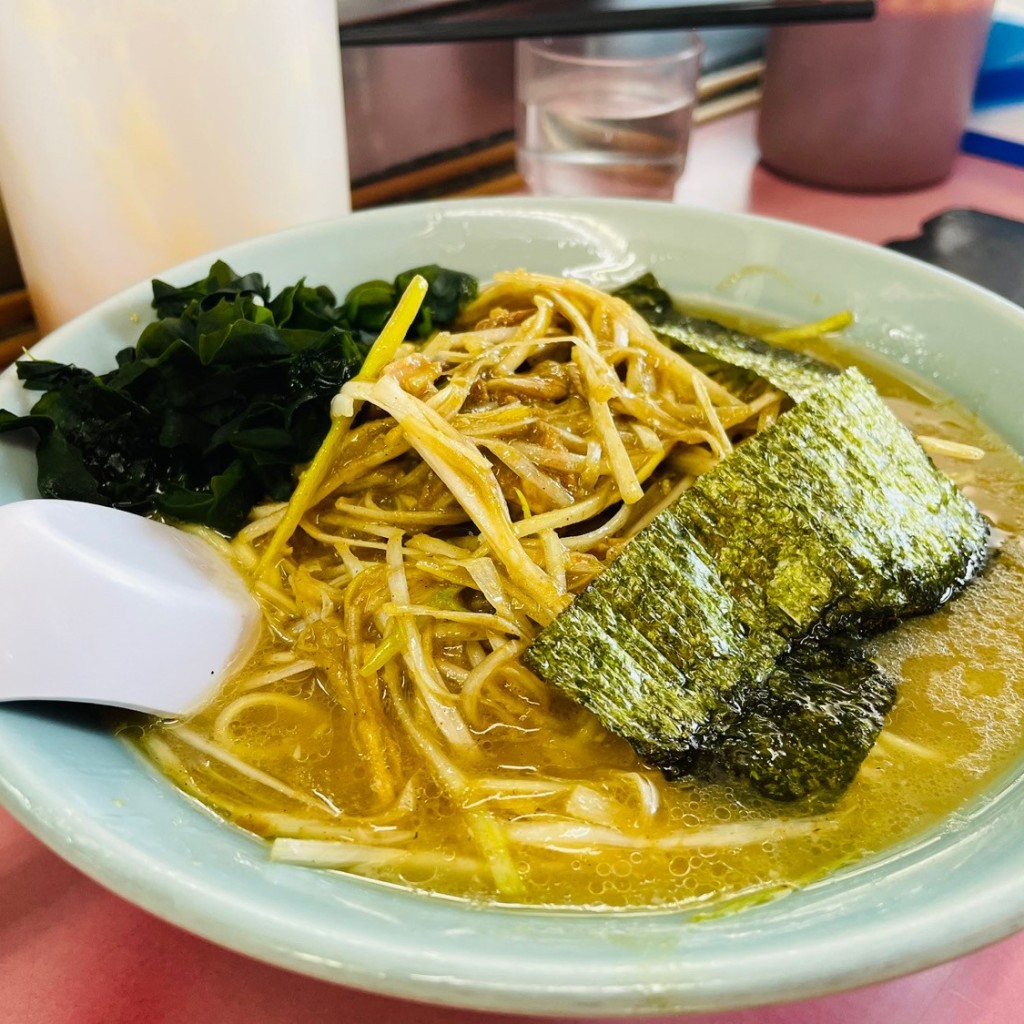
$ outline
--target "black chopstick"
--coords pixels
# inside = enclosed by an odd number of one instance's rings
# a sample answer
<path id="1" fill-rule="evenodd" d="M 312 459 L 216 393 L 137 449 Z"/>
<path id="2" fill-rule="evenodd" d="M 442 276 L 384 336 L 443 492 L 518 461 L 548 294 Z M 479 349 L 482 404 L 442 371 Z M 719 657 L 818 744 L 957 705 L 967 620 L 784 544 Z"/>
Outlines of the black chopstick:
<path id="1" fill-rule="evenodd" d="M 428 14 L 422 12 L 340 26 L 340 40 L 343 47 L 462 42 L 531 37 L 674 29 L 685 29 L 869 19 L 876 13 L 874 0 L 736 0 L 721 2 L 612 9 L 585 3 L 561 3 L 556 10 L 543 10 L 536 13 L 516 13 L 516 4 L 504 5 L 513 9 L 507 14 L 488 4 L 482 11 L 448 14 L 442 11 Z"/>

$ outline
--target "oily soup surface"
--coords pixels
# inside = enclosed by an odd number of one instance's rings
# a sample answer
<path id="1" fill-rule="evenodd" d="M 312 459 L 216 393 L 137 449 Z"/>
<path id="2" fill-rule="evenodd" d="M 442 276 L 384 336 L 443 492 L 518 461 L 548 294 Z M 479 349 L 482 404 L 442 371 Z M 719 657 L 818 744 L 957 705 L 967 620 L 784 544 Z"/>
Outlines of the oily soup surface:
<path id="1" fill-rule="evenodd" d="M 407 784 L 390 803 L 381 800 L 370 767 L 352 738 L 361 729 L 360 710 L 337 705 L 322 677 L 310 670 L 264 685 L 293 655 L 269 632 L 257 658 L 212 705 L 185 725 L 203 741 L 219 742 L 258 771 L 254 778 L 157 727 L 148 729 L 144 745 L 176 783 L 236 824 L 257 834 L 326 841 L 314 862 L 409 886 L 461 897 L 528 904 L 617 907 L 663 906 L 801 884 L 849 861 L 881 851 L 939 821 L 994 779 L 1019 752 L 1024 706 L 1024 469 L 1019 458 L 952 400 L 923 388 L 841 344 L 817 342 L 813 351 L 839 365 L 859 365 L 912 431 L 977 446 L 986 453 L 978 462 L 934 457 L 1008 539 L 982 578 L 937 614 L 906 623 L 872 644 L 880 661 L 900 678 L 898 700 L 877 743 L 835 810 L 824 816 L 801 815 L 799 807 L 756 800 L 736 789 L 688 780 L 670 783 L 640 763 L 627 743 L 607 733 L 591 715 L 548 687 L 518 686 L 513 673 L 505 699 L 473 722 L 477 742 L 471 755 L 446 754 L 473 784 L 456 802 L 438 786 L 421 750 L 396 732 L 402 763 L 410 766 Z M 480 855 L 481 843 L 501 843 L 520 880 L 502 893 Z M 529 823 L 508 839 L 483 836 L 480 813 L 499 806 L 504 819 Z M 238 704 L 228 721 L 223 711 L 234 699 L 257 688 L 281 699 Z M 559 828 L 544 835 L 545 821 L 558 821 Z"/>

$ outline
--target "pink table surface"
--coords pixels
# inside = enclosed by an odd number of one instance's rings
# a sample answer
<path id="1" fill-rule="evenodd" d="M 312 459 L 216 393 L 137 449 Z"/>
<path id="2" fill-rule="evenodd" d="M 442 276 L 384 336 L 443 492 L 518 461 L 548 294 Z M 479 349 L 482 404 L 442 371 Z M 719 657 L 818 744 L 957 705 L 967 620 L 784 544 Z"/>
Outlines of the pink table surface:
<path id="1" fill-rule="evenodd" d="M 935 214 L 951 208 L 972 208 L 1024 221 L 1024 169 L 963 154 L 958 157 L 951 176 L 943 183 L 923 189 L 890 194 L 842 193 L 807 187 L 778 176 L 759 164 L 755 137 L 757 112 L 750 111 L 705 125 L 695 132 L 686 170 L 676 192 L 676 202 L 716 209 L 747 212 L 798 222 L 873 242 L 881 242 L 918 235 L 921 223 Z"/>
<path id="2" fill-rule="evenodd" d="M 350 990 L 274 968 L 210 944 L 156 918 L 107 892 L 51 853 L 0 810 L 0 1024 L 300 1024 L 383 1022 L 392 1024 L 510 1024 L 516 1017 L 432 1008 Z M 960 157 L 951 179 L 937 187 L 895 195 L 876 196 L 829 193 L 786 182 L 757 165 L 753 114 L 743 114 L 702 127 L 695 134 L 689 166 L 676 194 L 677 202 L 786 218 L 877 242 L 915 234 L 922 220 L 944 209 L 967 206 L 1024 220 L 1024 171 L 967 156 Z M 768 1009 L 659 1019 L 697 1024 L 1019 1024 L 1024 1020 L 1024 933 L 960 960 L 896 981 L 822 999 Z"/>

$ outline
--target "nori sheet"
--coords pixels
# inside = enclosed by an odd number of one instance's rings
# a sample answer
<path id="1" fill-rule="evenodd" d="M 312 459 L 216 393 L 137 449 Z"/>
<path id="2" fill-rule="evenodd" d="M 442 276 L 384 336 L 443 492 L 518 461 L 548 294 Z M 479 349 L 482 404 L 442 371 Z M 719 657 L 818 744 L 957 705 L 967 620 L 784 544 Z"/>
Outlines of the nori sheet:
<path id="1" fill-rule="evenodd" d="M 819 654 L 817 645 L 832 636 L 859 637 L 887 627 L 904 617 L 932 611 L 957 593 L 981 567 L 987 555 L 988 525 L 979 512 L 935 466 L 858 370 L 829 375 L 797 405 L 707 473 L 627 545 L 622 555 L 540 634 L 524 655 L 528 666 L 593 710 L 610 730 L 626 737 L 646 760 L 673 775 L 724 764 L 770 794 L 835 793 L 836 779 L 852 777 L 880 727 L 875 673 L 849 655 Z M 865 689 L 861 730 L 855 729 L 852 713 L 836 720 L 843 735 L 829 747 L 833 761 L 798 753 L 818 749 L 810 739 L 794 746 L 793 734 L 809 727 L 807 714 L 788 716 L 791 757 L 776 753 L 773 773 L 763 766 L 756 778 L 749 762 L 738 756 L 737 729 L 761 722 L 749 709 L 773 707 L 770 695 L 784 685 L 791 702 L 797 686 L 820 695 L 830 670 L 836 686 L 844 679 Z"/>
<path id="2" fill-rule="evenodd" d="M 730 722 L 720 723 L 714 747 L 698 753 L 692 771 L 709 778 L 743 777 L 761 795 L 778 801 L 815 800 L 817 810 L 830 807 L 852 781 L 862 761 L 874 743 L 895 700 L 897 684 L 854 643 L 833 640 L 800 645 L 786 654 L 766 680 L 753 686 L 740 712 Z"/>
<path id="3" fill-rule="evenodd" d="M 827 378 L 840 372 L 828 363 L 785 347 L 769 343 L 711 320 L 683 314 L 675 308 L 668 293 L 661 287 L 654 275 L 649 273 L 616 291 L 616 295 L 628 302 L 645 318 L 662 341 L 686 355 L 700 353 L 726 364 L 747 370 L 769 382 L 796 401 L 800 401 L 817 390 Z"/>
<path id="4" fill-rule="evenodd" d="M 815 628 L 817 635 L 875 632 L 904 617 L 933 611 L 978 571 L 987 554 L 988 524 L 973 504 L 940 472 L 858 369 L 850 369 L 834 377 L 770 427 L 737 448 L 727 459 L 697 480 L 665 514 L 674 517 L 709 552 L 728 592 L 739 603 L 741 616 L 751 629 L 768 628 L 793 641 Z"/>
<path id="5" fill-rule="evenodd" d="M 624 737 L 651 763 L 668 769 L 689 759 L 703 735 L 721 715 L 731 722 L 740 705 L 728 703 L 731 694 L 736 693 L 755 653 L 737 626 L 737 611 L 706 551 L 668 517 L 660 516 L 630 543 L 620 557 L 537 637 L 524 656 L 532 668 L 596 714 L 610 730 Z M 775 658 L 766 653 L 761 672 L 770 672 Z"/>

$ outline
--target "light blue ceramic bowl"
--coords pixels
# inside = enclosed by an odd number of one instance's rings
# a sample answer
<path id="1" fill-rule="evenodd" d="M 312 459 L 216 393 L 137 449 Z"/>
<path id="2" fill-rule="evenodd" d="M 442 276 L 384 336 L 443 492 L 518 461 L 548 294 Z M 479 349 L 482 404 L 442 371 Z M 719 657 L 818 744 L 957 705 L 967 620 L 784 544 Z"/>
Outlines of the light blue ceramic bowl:
<path id="1" fill-rule="evenodd" d="M 817 995 L 905 973 L 962 954 L 1024 926 L 1024 792 L 1021 774 L 1013 774 L 932 833 L 778 901 L 697 922 L 685 913 L 613 914 L 514 911 L 473 906 L 411 893 L 339 874 L 269 863 L 264 845 L 219 822 L 183 797 L 110 735 L 65 718 L 10 707 L 0 711 L 0 800 L 46 844 L 109 888 L 173 922 L 233 949 L 309 974 L 379 992 L 456 1006 L 553 1014 L 616 1015 L 730 1008 Z M 1024 452 L 1024 311 L 958 279 L 877 248 L 784 223 L 652 204 L 596 201 L 487 200 L 386 209 L 244 243 L 220 254 L 241 271 L 260 270 L 274 287 L 305 276 L 343 292 L 353 283 L 433 261 L 487 276 L 514 267 L 580 275 L 609 286 L 652 268 L 673 292 L 753 307 L 788 319 L 806 320 L 849 307 L 859 315 L 854 336 L 947 389 Z M 106 370 L 117 348 L 132 344 L 149 312 L 149 285 L 139 284 L 51 335 L 36 354 Z M 0 446 L 0 503 L 35 495 L 31 452 L 5 443 Z M 11 373 L 0 379 L 0 407 L 24 410 L 29 402 Z M 210 259 L 199 259 L 161 275 L 180 284 L 204 275 Z"/>

